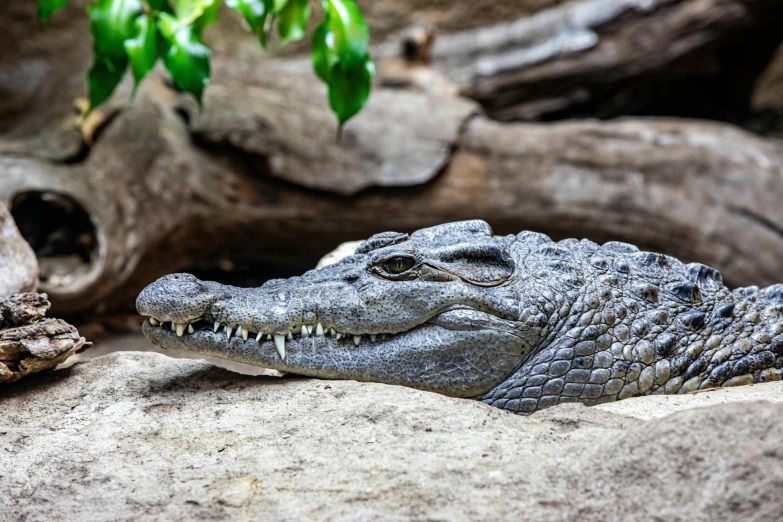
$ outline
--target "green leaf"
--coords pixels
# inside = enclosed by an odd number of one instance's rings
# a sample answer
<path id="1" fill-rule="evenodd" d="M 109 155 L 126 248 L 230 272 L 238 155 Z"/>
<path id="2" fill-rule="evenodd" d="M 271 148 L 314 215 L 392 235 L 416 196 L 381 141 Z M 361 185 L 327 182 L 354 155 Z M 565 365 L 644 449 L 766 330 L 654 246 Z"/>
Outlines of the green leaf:
<path id="1" fill-rule="evenodd" d="M 40 21 L 44 22 L 48 20 L 52 15 L 61 9 L 67 4 L 68 0 L 39 0 L 37 13 Z"/>
<path id="2" fill-rule="evenodd" d="M 333 47 L 339 56 L 340 61 L 344 63 L 358 64 L 364 61 L 368 53 L 369 39 L 369 31 L 367 25 L 355 3 L 350 0 L 327 0 L 327 11 L 330 21 L 330 28 L 335 37 Z"/>
<path id="3" fill-rule="evenodd" d="M 316 73 L 322 80 L 328 84 L 331 74 L 331 69 L 338 60 L 338 57 L 333 47 L 334 43 L 334 34 L 331 30 L 330 25 L 330 18 L 327 13 L 325 20 L 320 24 L 316 28 L 313 35 L 312 44 L 313 48 L 312 57 L 313 66 Z"/>
<path id="4" fill-rule="evenodd" d="M 115 61 L 125 56 L 125 41 L 134 37 L 137 32 L 135 20 L 143 12 L 143 6 L 139 0 L 98 0 L 89 7 L 91 30 L 94 40 L 94 48 L 96 57 L 112 57 Z"/>
<path id="5" fill-rule="evenodd" d="M 305 35 L 310 15 L 310 7 L 309 0 L 287 0 L 278 14 L 278 31 L 284 43 L 301 39 Z"/>
<path id="6" fill-rule="evenodd" d="M 209 81 L 210 71 L 210 51 L 203 43 L 199 34 L 193 26 L 188 25 L 177 27 L 179 21 L 164 13 L 159 18 L 160 31 L 167 43 L 167 48 L 163 55 L 164 63 L 178 89 L 193 94 L 201 105 L 203 91 Z"/>
<path id="7" fill-rule="evenodd" d="M 338 119 L 340 128 L 364 106 L 369 96 L 374 67 L 368 53 L 369 33 L 365 22 L 355 4 L 350 0 L 325 0 L 326 18 L 316 29 L 313 36 L 313 50 L 312 61 L 315 72 L 328 85 L 330 106 Z"/>
<path id="8" fill-rule="evenodd" d="M 136 20 L 142 13 L 143 6 L 139 0 L 97 0 L 89 6 L 90 26 L 94 41 L 94 64 L 88 75 L 88 84 L 90 103 L 90 111 L 108 99 L 112 94 L 121 80 L 128 65 L 128 60 L 125 49 L 125 41 L 134 37 L 137 33 Z"/>
<path id="9" fill-rule="evenodd" d="M 147 4 L 152 10 L 162 12 L 173 14 L 173 10 L 171 6 L 167 0 L 147 0 Z"/>
<path id="10" fill-rule="evenodd" d="M 351 117 L 358 113 L 366 102 L 369 96 L 374 67 L 368 55 L 363 63 L 347 65 L 342 62 L 337 62 L 331 69 L 328 85 L 330 106 L 337 117 L 341 128 Z"/>
<path id="11" fill-rule="evenodd" d="M 180 26 L 193 25 L 195 32 L 200 36 L 205 28 L 214 23 L 217 17 L 220 4 L 220 0 L 176 0 L 176 17 Z"/>
<path id="12" fill-rule="evenodd" d="M 136 26 L 137 32 L 135 37 L 125 41 L 124 46 L 129 59 L 135 82 L 134 87 L 134 97 L 136 89 L 141 81 L 153 68 L 159 56 L 157 29 L 155 21 L 143 14 L 136 19 Z"/>
<path id="13" fill-rule="evenodd" d="M 226 4 L 231 8 L 240 12 L 250 26 L 253 33 L 259 40 L 262 47 L 265 47 L 266 41 L 265 24 L 268 16 L 274 8 L 274 0 L 226 0 Z"/>
<path id="14" fill-rule="evenodd" d="M 95 52 L 94 63 L 88 74 L 88 85 L 90 105 L 88 112 L 89 112 L 110 98 L 119 83 L 122 79 L 128 64 L 127 58 L 123 56 L 116 58 L 100 54 Z"/>
<path id="15" fill-rule="evenodd" d="M 273 2 L 273 11 L 275 14 L 279 14 L 283 9 L 287 3 L 289 1 L 287 0 L 272 0 Z"/>

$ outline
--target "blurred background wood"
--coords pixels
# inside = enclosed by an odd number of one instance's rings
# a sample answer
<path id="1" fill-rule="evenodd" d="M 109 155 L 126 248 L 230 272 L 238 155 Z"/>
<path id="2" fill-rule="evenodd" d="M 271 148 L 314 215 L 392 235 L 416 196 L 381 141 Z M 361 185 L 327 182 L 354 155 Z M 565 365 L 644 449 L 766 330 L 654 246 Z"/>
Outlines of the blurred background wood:
<path id="1" fill-rule="evenodd" d="M 34 2 L 10 5 L 0 42 L 6 50 L 0 61 L 0 201 L 7 203 L 41 264 L 41 284 L 59 314 L 92 314 L 131 306 L 137 291 L 153 278 L 175 270 L 249 267 L 258 279 L 301 272 L 341 242 L 385 230 L 407 231 L 449 220 L 483 217 L 501 234 L 532 228 L 554 236 L 631 241 L 645 248 L 716 266 L 731 285 L 770 284 L 783 280 L 782 145 L 773 136 L 781 114 L 773 101 L 783 75 L 783 62 L 772 58 L 780 40 L 781 5 L 770 0 L 584 0 L 538 12 L 555 2 L 464 3 L 418 2 L 419 19 L 389 0 L 363 4 L 376 38 L 387 38 L 376 47 L 380 79 L 365 110 L 346 127 L 342 145 L 335 144 L 335 126 L 322 86 L 309 71 L 309 62 L 296 54 L 265 59 L 249 52 L 251 35 L 237 37 L 237 20 L 228 15 L 208 35 L 217 51 L 203 114 L 157 74 L 145 81 L 135 106 L 127 104 L 129 84 L 84 122 L 78 117 L 91 55 L 86 18 L 77 1 L 42 27 L 34 19 Z M 416 39 L 408 29 L 413 22 L 437 28 L 436 37 Z M 734 124 L 671 118 L 693 115 Z M 430 46 L 420 53 L 416 41 Z"/>

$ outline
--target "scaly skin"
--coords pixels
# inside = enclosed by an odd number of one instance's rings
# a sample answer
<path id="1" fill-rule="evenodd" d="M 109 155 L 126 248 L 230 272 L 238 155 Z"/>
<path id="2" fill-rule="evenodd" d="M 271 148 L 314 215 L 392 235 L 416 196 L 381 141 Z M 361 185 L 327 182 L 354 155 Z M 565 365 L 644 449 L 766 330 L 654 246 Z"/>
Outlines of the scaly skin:
<path id="1" fill-rule="evenodd" d="M 136 300 L 139 313 L 147 317 L 142 330 L 152 342 L 165 348 L 203 354 L 315 377 L 382 382 L 477 399 L 518 414 L 565 402 L 580 402 L 591 405 L 639 395 L 688 392 L 706 388 L 780 380 L 783 366 L 783 286 L 727 290 L 718 271 L 696 263 L 686 265 L 668 256 L 645 252 L 625 243 L 598 244 L 570 239 L 555 243 L 541 233 L 525 232 L 496 240 L 485 221 L 467 221 L 419 230 L 411 235 L 392 233 L 377 234 L 361 245 L 354 255 L 332 265 L 286 280 L 269 281 L 259 288 L 245 289 L 201 281 L 185 273 L 166 276 L 147 287 Z M 223 328 L 213 333 L 214 323 Z"/>

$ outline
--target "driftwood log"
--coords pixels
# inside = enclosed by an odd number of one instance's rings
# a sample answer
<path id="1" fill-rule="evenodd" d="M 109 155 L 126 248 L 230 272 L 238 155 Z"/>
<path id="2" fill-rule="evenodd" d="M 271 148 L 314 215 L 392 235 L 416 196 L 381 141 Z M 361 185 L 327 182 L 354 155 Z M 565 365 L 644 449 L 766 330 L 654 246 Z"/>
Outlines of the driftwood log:
<path id="1" fill-rule="evenodd" d="M 72 100 L 83 91 L 83 72 L 89 65 L 89 51 L 73 54 L 68 71 L 52 42 L 61 36 L 75 49 L 90 49 L 69 28 L 53 24 L 48 44 L 38 38 L 27 59 L 20 61 L 0 139 L 0 201 L 7 203 L 39 256 L 42 289 L 50 294 L 57 314 L 98 312 L 131 302 L 140 288 L 154 277 L 195 264 L 227 260 L 311 264 L 339 243 L 384 230 L 406 231 L 448 220 L 484 218 L 501 234 L 531 228 L 559 237 L 623 240 L 719 268 L 730 285 L 767 284 L 783 280 L 783 211 L 780 207 L 783 151 L 779 142 L 766 140 L 729 125 L 673 119 L 635 119 L 537 124 L 492 121 L 471 99 L 411 89 L 376 88 L 367 107 L 346 129 L 341 146 L 335 143 L 335 122 L 326 105 L 324 87 L 308 73 L 291 73 L 291 63 L 253 63 L 226 58 L 216 59 L 203 113 L 158 77 L 148 78 L 134 107 L 123 104 L 125 91 L 83 123 L 77 125 Z M 553 71 L 562 66 L 563 86 L 573 85 L 577 76 L 565 72 L 603 63 L 594 53 L 622 46 L 602 44 L 538 62 Z M 639 22 L 639 3 L 616 0 L 618 17 L 588 26 L 598 32 L 614 27 L 617 36 L 627 20 Z M 703 32 L 689 40 L 727 44 L 745 33 L 724 30 L 728 21 L 706 24 Z M 770 4 L 764 0 L 722 0 L 715 9 L 731 5 L 744 7 L 734 19 L 742 28 L 759 18 L 757 7 Z M 657 14 L 690 5 L 713 5 L 711 0 L 648 1 L 647 22 L 670 19 Z M 432 61 L 446 78 L 451 71 L 436 43 Z M 30 7 L 12 5 L 12 16 L 27 16 Z M 609 0 L 586 0 L 576 5 L 604 6 Z M 676 62 L 659 55 L 663 70 Z M 511 40 L 515 46 L 530 47 L 528 40 Z M 616 81 L 620 93 L 628 75 Z"/>
<path id="2" fill-rule="evenodd" d="M 632 114 L 672 115 L 738 121 L 748 118 L 755 82 L 783 39 L 783 4 L 777 0 L 582 0 L 550 8 L 530 17 L 491 27 L 439 37 L 432 48 L 433 65 L 457 85 L 464 94 L 479 101 L 491 118 L 503 120 L 536 120 L 586 116 L 606 118 Z"/>
<path id="3" fill-rule="evenodd" d="M 28 243 L 24 240 L 6 206 L 0 203 L 0 300 L 4 299 L 13 294 L 25 292 L 34 292 L 38 284 L 38 266 L 34 252 Z"/>
<path id="4" fill-rule="evenodd" d="M 530 228 L 558 236 L 629 240 L 651 249 L 717 266 L 730 284 L 771 284 L 783 276 L 782 147 L 727 125 L 662 119 L 527 124 L 499 123 L 474 114 L 471 104 L 457 98 L 437 98 L 405 91 L 377 91 L 365 112 L 346 130 L 342 147 L 334 143 L 334 128 L 322 99 L 321 85 L 311 78 L 258 72 L 259 80 L 248 71 L 243 84 L 213 84 L 207 97 L 205 114 L 181 118 L 181 106 L 155 101 L 167 96 L 165 87 L 113 118 L 82 163 L 60 165 L 25 156 L 0 157 L 0 200 L 31 208 L 31 216 L 52 215 L 81 229 L 61 231 L 61 235 L 85 238 L 79 260 L 59 257 L 42 276 L 42 285 L 65 314 L 128 302 L 149 279 L 203 260 L 226 258 L 283 261 L 316 260 L 341 242 L 384 230 L 405 231 L 440 222 L 468 218 L 486 218 L 500 234 Z M 51 205 L 72 207 L 66 220 Z M 90 219 L 77 219 L 81 208 Z"/>
<path id="5" fill-rule="evenodd" d="M 38 283 L 38 266 L 34 252 L 28 243 L 23 239 L 6 207 L 0 202 L 0 384 L 15 381 L 31 373 L 54 368 L 74 353 L 89 345 L 73 326 L 59 319 L 45 318 L 46 311 L 51 307 L 46 294 L 28 293 L 35 291 Z"/>
<path id="6" fill-rule="evenodd" d="M 60 319 L 44 318 L 50 306 L 46 294 L 27 293 L 14 295 L 0 302 L 0 384 L 15 381 L 32 373 L 55 368 L 59 364 L 73 354 L 89 345 L 73 326 Z"/>

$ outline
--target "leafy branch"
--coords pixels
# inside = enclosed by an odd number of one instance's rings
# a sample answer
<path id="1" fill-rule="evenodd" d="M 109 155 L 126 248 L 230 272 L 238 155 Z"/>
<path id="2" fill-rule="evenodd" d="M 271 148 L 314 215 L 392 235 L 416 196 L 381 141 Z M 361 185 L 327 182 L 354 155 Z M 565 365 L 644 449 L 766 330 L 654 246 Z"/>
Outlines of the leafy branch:
<path id="1" fill-rule="evenodd" d="M 134 79 L 133 96 L 139 84 L 161 58 L 177 89 L 193 94 L 201 106 L 204 90 L 209 83 L 211 50 L 203 43 L 203 31 L 217 19 L 221 2 L 242 14 L 263 50 L 275 24 L 282 44 L 303 38 L 311 15 L 310 0 L 93 0 L 88 7 L 91 33 L 94 41 L 94 63 L 88 74 L 89 111 L 98 106 L 111 97 L 129 67 Z M 374 67 L 369 55 L 369 30 L 359 10 L 353 0 L 322 0 L 324 19 L 314 31 L 312 43 L 312 60 L 315 73 L 327 84 L 329 103 L 338 120 L 340 128 L 364 106 L 369 96 Z M 44 22 L 65 6 L 68 0 L 39 0 L 38 17 Z"/>

